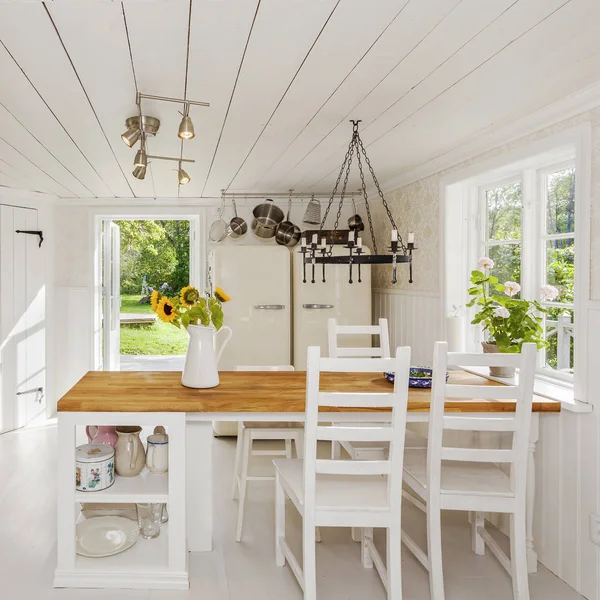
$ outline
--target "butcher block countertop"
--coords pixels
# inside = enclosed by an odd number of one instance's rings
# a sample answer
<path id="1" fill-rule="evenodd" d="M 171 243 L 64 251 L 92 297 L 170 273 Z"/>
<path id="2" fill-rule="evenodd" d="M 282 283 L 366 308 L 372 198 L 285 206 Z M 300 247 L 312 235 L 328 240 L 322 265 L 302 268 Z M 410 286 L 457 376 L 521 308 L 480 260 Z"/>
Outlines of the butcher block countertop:
<path id="1" fill-rule="evenodd" d="M 258 413 L 305 412 L 306 372 L 220 372 L 220 386 L 209 389 L 192 389 L 181 386 L 181 372 L 126 372 L 90 371 L 58 402 L 58 412 L 171 412 L 234 413 L 239 412 Z M 321 391 L 390 392 L 394 388 L 383 376 L 365 373 L 322 373 L 321 378 Z M 446 410 L 460 412 L 515 412 L 515 402 L 508 400 L 495 401 L 454 399 L 446 402 Z M 425 412 L 429 410 L 430 390 L 409 388 L 408 412 Z M 503 385 L 463 371 L 451 371 L 449 382 L 465 385 Z M 534 412 L 559 412 L 561 403 L 535 396 L 533 406 Z M 368 412 L 386 410 L 361 408 L 350 409 L 344 411 Z M 336 412 L 340 409 L 323 407 L 325 411 Z"/>

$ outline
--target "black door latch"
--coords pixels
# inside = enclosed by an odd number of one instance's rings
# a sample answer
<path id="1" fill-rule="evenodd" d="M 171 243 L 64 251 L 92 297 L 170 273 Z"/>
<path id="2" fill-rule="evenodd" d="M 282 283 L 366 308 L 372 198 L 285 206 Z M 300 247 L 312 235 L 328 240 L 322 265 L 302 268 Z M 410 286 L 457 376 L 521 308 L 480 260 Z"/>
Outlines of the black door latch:
<path id="1" fill-rule="evenodd" d="M 43 232 L 38 230 L 16 230 L 16 233 L 29 234 L 34 235 L 38 235 L 39 237 L 39 243 L 38 247 L 41 247 L 42 243 L 44 240 L 43 236 Z"/>

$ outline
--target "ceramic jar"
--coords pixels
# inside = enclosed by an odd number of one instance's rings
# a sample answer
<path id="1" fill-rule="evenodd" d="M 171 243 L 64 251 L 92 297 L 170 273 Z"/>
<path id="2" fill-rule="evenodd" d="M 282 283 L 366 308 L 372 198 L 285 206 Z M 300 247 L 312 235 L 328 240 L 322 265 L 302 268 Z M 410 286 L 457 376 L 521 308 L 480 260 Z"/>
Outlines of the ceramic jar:
<path id="1" fill-rule="evenodd" d="M 89 443 L 100 443 L 109 445 L 114 448 L 116 445 L 118 438 L 115 430 L 115 426 L 93 426 L 86 426 L 86 433 Z"/>
<path id="2" fill-rule="evenodd" d="M 115 450 L 110 446 L 106 444 L 86 444 L 76 448 L 76 488 L 78 491 L 93 492 L 103 490 L 112 486 L 115 478 Z"/>
<path id="3" fill-rule="evenodd" d="M 116 454 L 115 462 L 117 475 L 125 477 L 131 477 L 139 475 L 145 464 L 145 457 L 143 445 L 140 438 L 140 434 L 143 429 L 139 426 L 119 426 L 115 428 L 118 438 L 115 450 Z"/>
<path id="4" fill-rule="evenodd" d="M 168 470 L 168 435 L 165 433 L 159 433 L 148 436 L 147 440 L 146 465 L 150 472 L 157 474 L 165 474 Z"/>
<path id="5" fill-rule="evenodd" d="M 503 378 L 511 378 L 515 376 L 515 367 L 497 366 L 489 367 L 490 376 L 494 377 Z M 499 353 L 500 351 L 497 345 L 495 344 L 483 342 L 482 345 L 484 353 Z"/>

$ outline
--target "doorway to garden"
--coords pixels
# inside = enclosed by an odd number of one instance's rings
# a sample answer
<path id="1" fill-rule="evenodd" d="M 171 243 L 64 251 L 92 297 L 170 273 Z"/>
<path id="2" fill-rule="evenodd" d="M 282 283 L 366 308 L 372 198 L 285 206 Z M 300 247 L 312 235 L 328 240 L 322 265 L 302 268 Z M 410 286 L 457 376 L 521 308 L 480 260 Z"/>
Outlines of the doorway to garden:
<path id="1" fill-rule="evenodd" d="M 157 289 L 162 296 L 177 297 L 180 289 L 189 284 L 198 285 L 199 245 L 195 243 L 197 227 L 197 219 L 179 216 L 175 218 L 99 218 L 97 224 L 97 255 L 96 266 L 97 276 L 96 313 L 97 317 L 96 340 L 97 367 L 104 370 L 182 370 L 187 344 L 186 331 L 160 319 L 160 310 L 155 311 L 151 302 L 152 292 Z"/>

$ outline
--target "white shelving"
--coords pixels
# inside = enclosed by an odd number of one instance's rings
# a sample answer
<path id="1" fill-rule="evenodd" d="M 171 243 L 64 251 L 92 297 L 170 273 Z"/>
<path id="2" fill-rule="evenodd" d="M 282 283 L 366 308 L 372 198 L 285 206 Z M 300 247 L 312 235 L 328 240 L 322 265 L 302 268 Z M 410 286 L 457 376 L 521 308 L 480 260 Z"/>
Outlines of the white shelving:
<path id="1" fill-rule="evenodd" d="M 121 477 L 116 474 L 114 483 L 109 489 L 93 492 L 75 491 L 75 502 L 129 503 L 141 502 L 162 503 L 168 502 L 169 489 L 168 482 L 168 474 L 161 475 L 153 474 L 145 468 L 137 477 Z"/>

